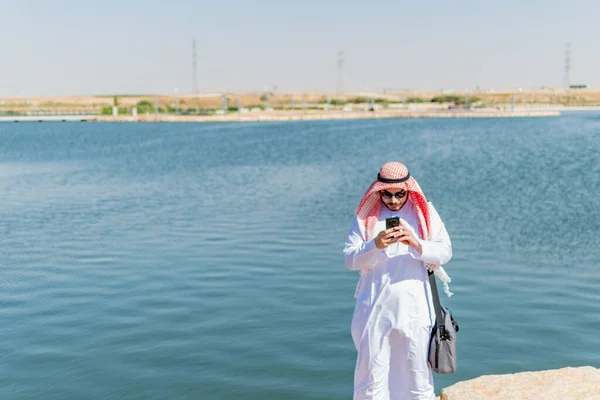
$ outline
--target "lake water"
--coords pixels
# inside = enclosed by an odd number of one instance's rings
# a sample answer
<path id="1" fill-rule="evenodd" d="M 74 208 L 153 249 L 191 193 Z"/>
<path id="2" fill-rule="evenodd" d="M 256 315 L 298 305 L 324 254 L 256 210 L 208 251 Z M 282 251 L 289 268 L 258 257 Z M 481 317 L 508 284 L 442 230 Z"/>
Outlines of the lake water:
<path id="1" fill-rule="evenodd" d="M 357 273 L 346 270 L 341 251 L 358 201 L 384 161 L 403 160 L 440 213 L 453 240 L 454 258 L 445 268 L 452 277 L 453 298 L 441 297 L 460 323 L 458 374 L 436 377 L 436 391 L 455 382 L 483 375 L 587 365 L 600 367 L 600 247 L 598 237 L 600 221 L 600 113 L 570 113 L 551 118 L 481 119 L 398 119 L 320 122 L 210 124 L 0 123 L 0 399 L 351 399 L 355 351 L 349 334 Z"/>

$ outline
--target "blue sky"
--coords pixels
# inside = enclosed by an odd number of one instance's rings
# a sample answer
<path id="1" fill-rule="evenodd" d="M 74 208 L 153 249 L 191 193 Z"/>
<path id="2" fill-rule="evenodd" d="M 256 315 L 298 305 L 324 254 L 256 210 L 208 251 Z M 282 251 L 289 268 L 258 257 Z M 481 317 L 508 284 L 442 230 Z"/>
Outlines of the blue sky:
<path id="1" fill-rule="evenodd" d="M 0 32 L 3 38 L 0 54 L 0 97 L 13 96 L 136 93 L 187 93 L 192 91 L 192 38 L 197 42 L 198 84 L 200 91 L 262 90 L 266 86 L 277 86 L 279 91 L 328 91 L 336 88 L 338 51 L 345 51 L 344 86 L 346 90 L 389 89 L 495 88 L 562 86 L 566 42 L 572 43 L 571 83 L 587 83 L 600 88 L 600 22 L 600 0 L 497 1 L 449 0 L 394 1 L 282 0 L 142 1 L 0 0 Z"/>

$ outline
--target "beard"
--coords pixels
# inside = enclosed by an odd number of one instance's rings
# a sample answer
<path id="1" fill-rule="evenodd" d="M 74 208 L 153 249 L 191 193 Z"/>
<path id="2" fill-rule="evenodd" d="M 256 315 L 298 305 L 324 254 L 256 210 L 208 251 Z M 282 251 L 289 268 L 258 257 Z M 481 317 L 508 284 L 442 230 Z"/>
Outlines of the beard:
<path id="1" fill-rule="evenodd" d="M 405 200 L 401 203 L 388 204 L 386 203 L 382 200 L 382 202 L 386 208 L 387 208 L 391 211 L 398 211 L 406 204 L 407 200 L 408 199 L 403 199 Z"/>

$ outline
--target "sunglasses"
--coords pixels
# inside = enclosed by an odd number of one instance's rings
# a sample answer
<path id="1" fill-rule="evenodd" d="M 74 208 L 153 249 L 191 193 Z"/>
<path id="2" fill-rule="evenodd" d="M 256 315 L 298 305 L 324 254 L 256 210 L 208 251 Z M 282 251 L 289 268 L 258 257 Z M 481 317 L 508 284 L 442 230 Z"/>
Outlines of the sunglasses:
<path id="1" fill-rule="evenodd" d="M 406 196 L 407 192 L 408 191 L 403 191 L 397 192 L 393 194 L 385 190 L 384 190 L 380 192 L 382 198 L 389 200 L 393 198 L 394 197 L 399 200 Z"/>

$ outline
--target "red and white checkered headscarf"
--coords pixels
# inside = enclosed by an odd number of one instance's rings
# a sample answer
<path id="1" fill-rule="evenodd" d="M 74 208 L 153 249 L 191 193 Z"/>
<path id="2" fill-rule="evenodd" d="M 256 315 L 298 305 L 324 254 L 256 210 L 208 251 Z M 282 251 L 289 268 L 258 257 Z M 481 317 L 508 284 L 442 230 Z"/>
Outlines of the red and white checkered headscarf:
<path id="1" fill-rule="evenodd" d="M 365 193 L 357 209 L 357 215 L 360 229 L 364 240 L 367 241 L 373 238 L 378 233 L 374 231 L 375 226 L 378 221 L 382 202 L 381 201 L 379 192 L 393 188 L 406 190 L 414 206 L 419 222 L 419 232 L 421 239 L 426 240 L 430 239 L 430 216 L 426 198 L 417 182 L 410 174 L 406 166 L 399 162 L 388 162 L 381 167 L 377 178 L 370 186 Z"/>

